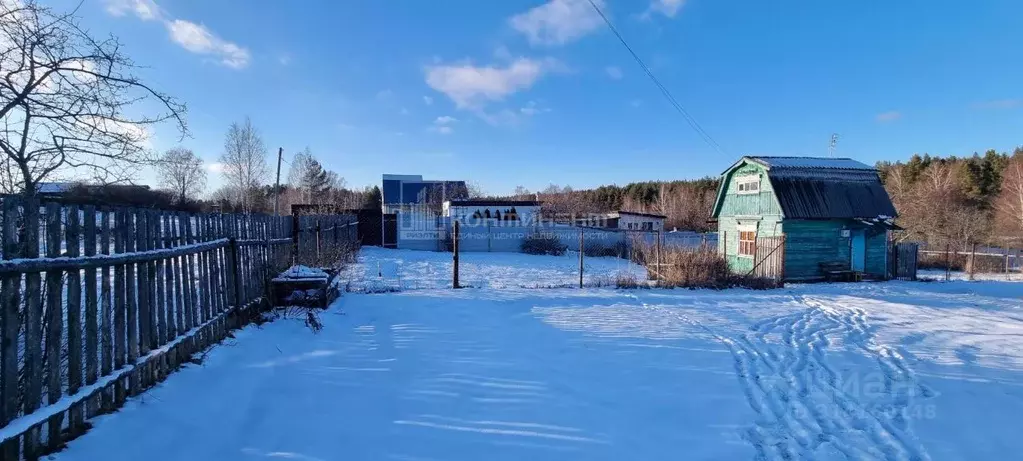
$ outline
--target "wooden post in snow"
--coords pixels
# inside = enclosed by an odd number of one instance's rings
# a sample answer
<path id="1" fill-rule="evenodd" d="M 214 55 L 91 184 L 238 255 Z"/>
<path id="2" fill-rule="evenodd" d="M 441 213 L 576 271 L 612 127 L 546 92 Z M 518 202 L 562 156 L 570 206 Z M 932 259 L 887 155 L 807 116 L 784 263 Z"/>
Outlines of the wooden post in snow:
<path id="1" fill-rule="evenodd" d="M 580 229 L 579 238 L 579 289 L 583 288 L 583 282 L 584 260 L 584 236 L 583 229 Z"/>
<path id="2" fill-rule="evenodd" d="M 950 248 L 950 244 L 948 243 L 946 244 L 945 261 L 945 270 L 946 268 L 945 277 L 946 282 L 950 280 L 950 254 L 949 256 Z"/>
<path id="3" fill-rule="evenodd" d="M 977 244 L 973 243 L 971 247 L 971 252 L 969 262 L 968 280 L 974 280 L 975 268 L 976 248 Z"/>
<path id="4" fill-rule="evenodd" d="M 458 220 L 454 220 L 453 225 L 453 288 L 456 289 L 460 288 L 459 275 L 459 251 L 460 229 L 460 224 Z"/>

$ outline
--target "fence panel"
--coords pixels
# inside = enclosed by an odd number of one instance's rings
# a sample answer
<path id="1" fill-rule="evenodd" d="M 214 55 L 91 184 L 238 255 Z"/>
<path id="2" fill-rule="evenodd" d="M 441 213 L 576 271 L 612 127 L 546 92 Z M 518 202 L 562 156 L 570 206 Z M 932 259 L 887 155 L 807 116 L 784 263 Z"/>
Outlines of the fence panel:
<path id="1" fill-rule="evenodd" d="M 757 277 L 781 282 L 784 278 L 785 236 L 774 236 L 772 237 L 757 237 L 754 252 L 753 269 L 750 274 Z"/>
<path id="2" fill-rule="evenodd" d="M 251 317 L 245 313 L 264 299 L 271 273 L 293 263 L 292 219 L 260 215 L 197 215 L 175 212 L 69 205 L 4 195 L 0 208 L 0 387 L 0 459 L 33 459 L 59 448 L 65 440 L 83 433 L 89 418 L 118 408 L 129 395 L 136 395 L 161 380 L 196 351 L 222 340 L 231 328 Z M 318 216 L 316 238 L 320 239 L 320 262 L 331 254 L 326 249 L 357 241 L 356 222 L 349 216 Z"/>

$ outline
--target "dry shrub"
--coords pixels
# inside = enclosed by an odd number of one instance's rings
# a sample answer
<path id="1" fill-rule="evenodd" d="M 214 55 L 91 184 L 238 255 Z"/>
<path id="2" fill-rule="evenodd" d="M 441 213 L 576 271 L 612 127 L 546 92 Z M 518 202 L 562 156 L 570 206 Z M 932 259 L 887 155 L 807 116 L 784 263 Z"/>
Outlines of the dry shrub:
<path id="1" fill-rule="evenodd" d="M 633 257 L 635 263 L 646 265 L 650 277 L 658 281 L 659 286 L 668 287 L 723 289 L 733 287 L 742 287 L 754 289 L 764 289 L 780 287 L 782 283 L 776 280 L 731 273 L 725 258 L 712 248 L 704 247 L 687 248 L 674 246 L 661 248 L 659 266 L 656 245 L 639 243 L 634 245 Z"/>
<path id="2" fill-rule="evenodd" d="M 959 271 L 968 272 L 970 269 L 970 253 L 956 255 L 954 251 L 949 254 L 946 262 L 946 255 L 943 251 L 939 253 L 926 253 L 920 252 L 918 255 L 918 268 L 923 269 L 946 269 L 946 265 L 951 271 Z M 1000 255 L 993 256 L 989 255 L 976 255 L 975 260 L 975 265 L 973 271 L 976 273 L 1002 273 L 1005 269 L 1005 263 L 1004 256 Z"/>

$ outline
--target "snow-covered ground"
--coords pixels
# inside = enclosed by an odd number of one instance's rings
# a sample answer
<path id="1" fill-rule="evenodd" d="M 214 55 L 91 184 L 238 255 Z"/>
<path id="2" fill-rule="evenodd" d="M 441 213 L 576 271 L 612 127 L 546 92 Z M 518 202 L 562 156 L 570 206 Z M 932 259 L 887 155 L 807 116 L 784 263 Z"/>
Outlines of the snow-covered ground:
<path id="1" fill-rule="evenodd" d="M 492 253 L 470 252 L 460 254 L 460 286 L 487 289 L 577 287 L 579 282 L 579 267 L 578 252 L 571 251 L 562 256 L 539 256 L 516 253 Z M 358 264 L 353 265 L 341 278 L 343 282 L 348 284 L 350 291 L 381 291 L 387 289 L 398 289 L 407 290 L 452 287 L 453 253 L 408 250 L 386 249 L 375 247 L 366 247 L 361 250 Z M 613 285 L 617 274 L 628 274 L 638 280 L 646 280 L 646 268 L 615 257 L 585 257 L 583 270 L 584 286 L 602 286 Z"/>
<path id="2" fill-rule="evenodd" d="M 189 366 L 114 414 L 95 419 L 93 429 L 53 458 L 63 461 L 126 460 L 481 460 L 835 459 L 948 460 L 1017 459 L 1023 448 L 1023 284 L 1007 282 L 911 282 L 799 285 L 776 291 L 702 290 L 528 289 L 507 281 L 497 290 L 497 281 L 516 274 L 521 280 L 570 279 L 568 270 L 516 258 L 517 271 L 502 259 L 473 261 L 486 288 L 444 289 L 447 274 L 433 279 L 430 266 L 404 251 L 365 251 L 361 269 L 377 279 L 376 264 L 400 266 L 405 280 L 420 280 L 422 289 L 380 294 L 346 294 L 321 316 L 323 330 L 315 335 L 299 320 L 282 320 L 237 332 L 235 339 L 211 352 L 202 366 Z"/>
<path id="3" fill-rule="evenodd" d="M 1023 281 L 1023 273 L 1017 272 L 1011 272 L 1009 273 L 975 273 L 973 277 L 973 281 Z M 925 280 L 937 280 L 941 281 L 945 280 L 946 271 L 939 269 L 922 269 L 918 271 L 918 278 Z M 969 274 L 962 271 L 951 271 L 949 274 L 949 280 L 969 280 Z"/>

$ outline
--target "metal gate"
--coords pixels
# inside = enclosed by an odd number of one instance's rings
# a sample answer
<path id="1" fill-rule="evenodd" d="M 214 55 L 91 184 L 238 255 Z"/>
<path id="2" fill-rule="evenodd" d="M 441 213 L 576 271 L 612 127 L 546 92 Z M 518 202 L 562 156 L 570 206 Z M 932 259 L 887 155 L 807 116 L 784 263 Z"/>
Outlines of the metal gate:
<path id="1" fill-rule="evenodd" d="M 891 253 L 889 273 L 890 278 L 900 280 L 916 280 L 918 261 L 918 244 L 906 242 L 894 244 L 891 248 Z"/>

